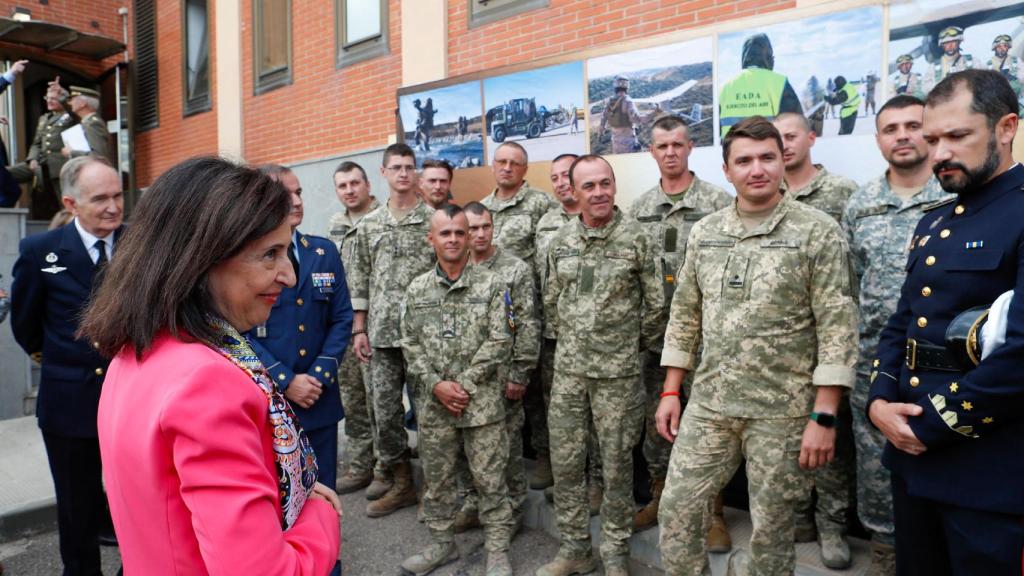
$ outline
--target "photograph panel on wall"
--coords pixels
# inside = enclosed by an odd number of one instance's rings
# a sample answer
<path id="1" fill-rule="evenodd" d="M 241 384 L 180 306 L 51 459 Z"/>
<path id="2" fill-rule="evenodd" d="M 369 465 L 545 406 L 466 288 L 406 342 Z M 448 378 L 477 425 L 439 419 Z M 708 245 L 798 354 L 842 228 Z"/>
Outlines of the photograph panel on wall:
<path id="1" fill-rule="evenodd" d="M 905 0 L 892 3 L 890 10 L 889 64 L 888 96 L 905 93 L 922 98 L 940 81 L 951 73 L 971 68 L 999 70 L 1009 81 L 1024 106 L 1024 2 L 1003 0 Z"/>
<path id="2" fill-rule="evenodd" d="M 483 165 L 484 156 L 483 137 L 482 105 L 479 80 L 402 95 L 399 98 L 399 111 L 405 142 L 415 150 L 418 168 L 426 158 L 447 160 L 454 168 L 467 168 Z"/>
<path id="3" fill-rule="evenodd" d="M 697 147 L 713 145 L 713 91 L 712 68 L 713 46 L 712 37 L 590 59 L 587 64 L 590 146 L 591 154 L 618 154 L 649 150 L 651 125 L 660 117 L 667 114 L 679 115 L 687 123 L 691 139 Z"/>
<path id="4" fill-rule="evenodd" d="M 578 61 L 484 79 L 485 122 L 488 140 L 488 156 L 492 158 L 497 147 L 503 142 L 514 141 L 526 148 L 530 162 L 550 160 L 562 153 L 585 154 L 585 133 L 582 120 L 584 99 L 583 62 Z"/>
<path id="5" fill-rule="evenodd" d="M 719 35 L 716 78 L 719 136 L 724 136 L 732 126 L 744 118 L 754 115 L 770 117 L 787 112 L 799 112 L 808 118 L 819 136 L 874 133 L 873 118 L 881 99 L 880 67 L 882 58 L 882 9 L 876 5 Z"/>

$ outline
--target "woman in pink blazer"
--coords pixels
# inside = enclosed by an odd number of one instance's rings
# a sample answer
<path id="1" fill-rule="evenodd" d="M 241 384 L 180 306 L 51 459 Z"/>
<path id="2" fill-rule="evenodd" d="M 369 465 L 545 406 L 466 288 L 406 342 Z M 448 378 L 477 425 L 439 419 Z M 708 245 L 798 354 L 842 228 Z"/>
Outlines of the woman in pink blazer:
<path id="1" fill-rule="evenodd" d="M 139 203 L 131 225 L 106 269 L 99 289 L 84 318 L 81 332 L 105 354 L 114 356 L 102 391 L 98 419 L 104 481 L 127 575 L 327 575 L 336 565 L 340 546 L 340 502 L 332 489 L 315 482 L 317 465 L 311 449 L 289 406 L 240 334 L 264 322 L 282 288 L 296 282 L 288 256 L 290 198 L 284 187 L 256 171 L 216 158 L 198 158 L 179 164 L 160 177 Z"/>

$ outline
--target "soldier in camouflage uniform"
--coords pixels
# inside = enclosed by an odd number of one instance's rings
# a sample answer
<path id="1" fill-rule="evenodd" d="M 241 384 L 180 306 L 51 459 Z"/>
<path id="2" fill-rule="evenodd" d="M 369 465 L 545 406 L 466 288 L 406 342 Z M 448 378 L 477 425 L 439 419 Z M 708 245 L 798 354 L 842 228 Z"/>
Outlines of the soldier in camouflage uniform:
<path id="1" fill-rule="evenodd" d="M 634 103 L 628 94 L 629 86 L 629 79 L 622 76 L 616 76 L 613 86 L 614 95 L 608 98 L 605 109 L 602 114 L 599 128 L 597 134 L 603 136 L 607 128 L 611 128 L 611 154 L 619 154 L 635 152 L 640 149 L 640 144 L 636 136 L 636 127 L 640 125 L 643 119 L 639 113 Z"/>
<path id="2" fill-rule="evenodd" d="M 554 373 L 555 350 L 557 341 L 552 324 L 545 321 L 538 368 L 537 373 L 540 385 L 539 389 L 529 388 L 524 402 L 531 429 L 532 446 L 538 455 L 538 464 L 529 486 L 535 489 L 545 488 L 549 499 L 553 501 L 553 479 L 550 474 L 549 435 L 547 424 L 548 408 Z M 542 287 L 547 275 L 547 260 L 550 244 L 558 230 L 568 222 L 577 218 L 580 209 L 569 180 L 569 168 L 579 155 L 568 153 L 557 156 L 551 163 L 550 177 L 555 196 L 561 205 L 548 211 L 537 224 L 535 239 L 535 265 Z M 588 449 L 588 498 L 591 515 L 598 514 L 603 494 L 603 482 L 601 478 L 600 452 L 597 448 L 596 434 L 591 423 L 589 433 L 591 443 Z M 538 472 L 546 463 L 548 476 L 540 481 Z"/>
<path id="3" fill-rule="evenodd" d="M 855 452 L 848 401 L 840 403 L 835 461 L 814 471 L 814 486 L 818 496 L 816 505 L 809 490 L 797 507 L 796 541 L 801 542 L 814 541 L 816 532 L 821 545 L 820 552 L 824 564 L 829 568 L 844 569 L 851 564 L 851 556 L 846 536 L 847 518 L 854 486 Z M 785 165 L 784 194 L 825 212 L 839 222 L 849 197 L 858 186 L 853 180 L 827 171 L 823 166 L 812 162 L 810 151 L 816 139 L 804 116 L 788 112 L 777 117 L 772 121 L 782 135 L 784 146 L 783 157 Z"/>
<path id="4" fill-rule="evenodd" d="M 373 409 L 377 430 L 375 450 L 380 464 L 393 475 L 393 486 L 379 498 L 368 505 L 367 514 L 372 517 L 383 516 L 403 507 L 417 504 L 409 460 L 410 455 L 403 423 L 403 389 L 406 382 L 406 364 L 400 347 L 399 308 L 401 296 L 413 278 L 431 269 L 435 261 L 434 252 L 424 240 L 429 230 L 429 217 L 434 212 L 415 195 L 414 186 L 417 177 L 413 150 L 404 144 L 393 144 L 385 150 L 382 174 L 389 184 L 390 194 L 388 203 L 362 218 L 355 235 L 351 269 L 348 277 L 355 316 L 353 326 L 353 347 L 358 359 L 369 364 Z"/>
<path id="5" fill-rule="evenodd" d="M 493 228 L 490 212 L 480 202 L 470 202 L 464 208 L 469 225 L 470 258 L 472 265 L 484 267 L 505 285 L 506 304 L 508 315 L 508 323 L 512 333 L 513 347 L 510 360 L 498 369 L 498 381 L 505 386 L 504 395 L 506 399 L 505 420 L 509 441 L 509 450 L 506 470 L 509 497 L 516 529 L 521 528 L 527 485 L 523 456 L 522 430 L 525 423 L 523 399 L 538 359 L 540 340 L 540 325 L 531 266 L 492 244 Z M 462 457 L 459 487 L 464 502 L 456 520 L 456 532 L 479 524 L 477 517 L 477 497 Z"/>
<path id="6" fill-rule="evenodd" d="M 349 346 L 339 368 L 340 393 L 345 411 L 345 428 L 348 469 L 338 477 L 337 491 L 343 495 L 369 486 L 374 478 L 378 479 L 374 491 L 378 499 L 391 485 L 386 469 L 375 465 L 376 459 L 373 449 L 374 430 L 372 403 L 368 401 L 368 391 L 367 366 L 357 359 L 353 349 Z M 346 210 L 332 214 L 329 224 L 329 238 L 337 245 L 345 270 L 351 270 L 353 262 L 352 257 L 358 224 L 365 215 L 379 207 L 377 200 L 371 196 L 370 184 L 362 167 L 354 162 L 345 161 L 338 166 L 333 176 L 336 195 Z"/>
<path id="7" fill-rule="evenodd" d="M 722 189 L 698 178 L 688 167 L 688 158 L 693 146 L 685 122 L 677 116 L 664 116 L 653 124 L 651 153 L 658 165 L 660 174 L 659 183 L 639 197 L 632 205 L 630 213 L 646 232 L 664 270 L 665 320 L 675 287 L 675 275 L 681 266 L 688 236 L 693 226 L 704 217 L 732 204 L 732 197 Z M 660 361 L 664 338 L 659 338 L 658 344 L 644 355 L 642 378 L 647 399 L 647 408 L 643 452 L 652 480 L 652 501 L 635 515 L 634 528 L 640 530 L 656 525 L 659 504 L 667 473 L 672 445 L 658 434 L 654 419 L 665 374 Z M 714 552 L 727 552 L 732 546 L 718 497 L 716 504 L 709 547 Z"/>
<path id="8" fill-rule="evenodd" d="M 588 442 L 587 421 L 592 413 L 602 455 L 604 490 L 601 512 L 602 538 L 600 549 L 606 575 L 625 575 L 633 517 L 633 465 L 632 450 L 642 427 L 644 394 L 640 380 L 641 354 L 657 342 L 664 319 L 664 289 L 657 255 L 642 227 L 614 208 L 616 187 L 612 167 L 600 156 L 587 155 L 575 160 L 570 173 L 574 191 L 581 208 L 580 218 L 563 226 L 551 242 L 544 293 L 545 318 L 552 324 L 558 339 L 549 421 L 555 480 L 555 504 L 561 547 L 554 561 L 537 570 L 537 576 L 562 576 L 594 570 L 584 478 Z"/>
<path id="9" fill-rule="evenodd" d="M 1012 47 L 1012 38 L 1006 34 L 1002 34 L 995 37 L 992 44 L 993 55 L 986 64 L 987 69 L 998 71 L 1006 77 L 1019 100 L 1024 96 L 1024 60 L 1008 53 Z"/>
<path id="10" fill-rule="evenodd" d="M 872 561 L 869 576 L 890 576 L 895 574 L 894 533 L 890 473 L 880 462 L 886 439 L 867 419 L 866 404 L 870 387 L 871 362 L 876 356 L 879 334 L 896 307 L 898 295 L 903 284 L 909 243 L 915 227 L 928 205 L 952 196 L 943 191 L 929 168 L 927 146 L 922 137 L 923 101 L 908 95 L 902 95 L 889 100 L 876 117 L 878 147 L 890 167 L 885 174 L 857 190 L 850 198 L 842 220 L 859 289 L 860 335 L 860 354 L 857 366 L 857 380 L 850 399 L 857 456 L 857 499 L 859 520 L 872 534 Z"/>
<path id="11" fill-rule="evenodd" d="M 946 77 L 954 73 L 975 68 L 972 54 L 965 53 L 961 50 L 964 37 L 964 29 L 957 26 L 949 26 L 940 31 L 937 40 L 937 44 L 943 52 L 939 60 L 933 64 L 933 73 L 927 76 L 926 92 L 928 92 Z"/>
<path id="12" fill-rule="evenodd" d="M 891 77 L 889 85 L 889 98 L 904 94 L 920 98 L 925 96 L 921 74 L 912 71 L 913 63 L 913 57 L 908 54 L 902 54 L 897 58 L 896 63 L 898 71 Z"/>
<path id="13" fill-rule="evenodd" d="M 658 432 L 675 443 L 659 516 L 661 557 L 667 574 L 710 574 L 703 535 L 710 524 L 709 498 L 723 488 L 746 457 L 752 520 L 751 558 L 734 552 L 730 567 L 760 575 L 791 575 L 795 568 L 793 505 L 809 488 L 809 476 L 802 469 L 814 469 L 832 459 L 835 439 L 834 420 L 844 388 L 853 386 L 856 354 L 856 310 L 851 297 L 846 245 L 838 224 L 822 213 L 779 193 L 782 171 L 782 142 L 777 130 L 764 117 L 754 116 L 735 124 L 723 141 L 727 177 L 737 190 L 737 203 L 700 221 L 691 232 L 666 334 L 662 364 L 669 367 L 657 416 Z M 680 385 L 686 373 L 697 367 L 692 393 L 680 423 Z"/>
<path id="14" fill-rule="evenodd" d="M 507 284 L 482 266 L 469 266 L 467 245 L 468 225 L 466 216 L 460 207 L 452 205 L 435 212 L 430 219 L 429 241 L 438 257 L 436 268 L 416 277 L 407 288 L 401 314 L 401 343 L 410 370 L 421 388 L 416 395 L 421 457 L 425 474 L 424 517 L 434 543 L 401 564 L 405 574 L 422 575 L 459 557 L 454 538 L 456 507 L 456 458 L 464 452 L 474 482 L 480 494 L 480 515 L 484 523 L 488 576 L 512 576 L 507 553 L 511 538 L 512 518 L 505 477 L 509 441 L 505 425 L 505 387 L 498 376 L 502 366 L 508 367 L 511 341 L 506 300 Z"/>
<path id="15" fill-rule="evenodd" d="M 495 150 L 492 167 L 497 187 L 480 202 L 491 212 L 493 220 L 494 244 L 531 266 L 536 289 L 539 295 L 539 281 L 538 270 L 534 267 L 535 257 L 535 238 L 538 222 L 555 204 L 548 194 L 532 187 L 524 180 L 528 165 L 528 154 L 522 146 L 514 142 L 505 142 Z M 530 484 L 542 488 L 550 484 L 551 480 L 549 453 L 546 440 L 546 428 L 542 428 L 539 440 L 535 439 L 533 446 L 537 454 L 537 464 L 530 478 Z M 537 401 L 526 405 L 527 417 L 536 423 Z"/>

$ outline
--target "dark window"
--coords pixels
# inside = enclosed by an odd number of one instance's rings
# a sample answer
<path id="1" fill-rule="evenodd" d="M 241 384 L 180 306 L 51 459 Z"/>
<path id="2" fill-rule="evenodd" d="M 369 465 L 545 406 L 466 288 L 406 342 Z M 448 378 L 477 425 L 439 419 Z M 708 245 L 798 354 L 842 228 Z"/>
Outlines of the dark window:
<path id="1" fill-rule="evenodd" d="M 388 53 L 388 0 L 336 0 L 336 29 L 337 63 L 339 67 L 353 64 Z"/>
<path id="2" fill-rule="evenodd" d="M 209 68 L 209 44 L 207 0 L 184 0 L 184 55 L 184 115 L 210 110 L 211 106 Z"/>
<path id="3" fill-rule="evenodd" d="M 469 0 L 469 28 L 492 22 L 530 10 L 549 6 L 549 0 Z"/>
<path id="4" fill-rule="evenodd" d="M 254 17 L 255 21 L 254 50 L 255 92 L 258 94 L 277 87 L 291 83 L 291 0 L 254 0 Z"/>
<path id="5" fill-rule="evenodd" d="M 155 0 L 134 0 L 135 54 L 135 131 L 143 131 L 159 126 L 158 95 L 158 72 L 157 61 Z"/>

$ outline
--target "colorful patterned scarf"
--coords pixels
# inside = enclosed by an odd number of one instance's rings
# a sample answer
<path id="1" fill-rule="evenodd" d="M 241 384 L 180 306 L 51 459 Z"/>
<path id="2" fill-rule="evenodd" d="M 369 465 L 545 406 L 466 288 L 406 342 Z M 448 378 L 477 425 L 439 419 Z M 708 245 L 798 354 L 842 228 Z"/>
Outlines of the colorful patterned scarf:
<path id="1" fill-rule="evenodd" d="M 221 345 L 218 351 L 248 375 L 267 397 L 269 405 L 269 420 L 273 428 L 275 460 L 277 472 L 282 513 L 282 528 L 288 530 L 297 519 L 315 484 L 318 472 L 317 463 L 310 443 L 291 407 L 267 373 L 261 362 L 246 340 L 231 326 L 221 320 L 213 320 L 213 327 L 219 332 Z"/>

